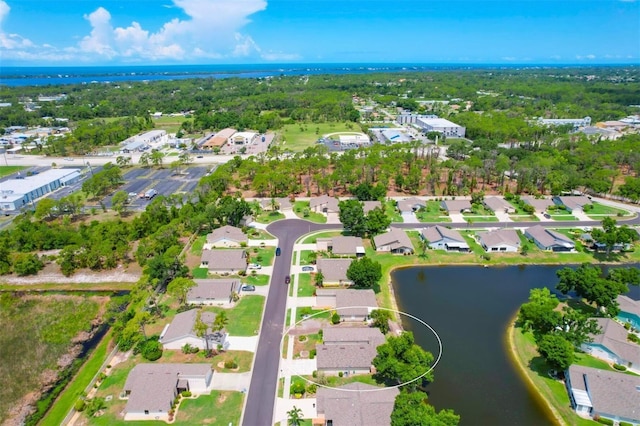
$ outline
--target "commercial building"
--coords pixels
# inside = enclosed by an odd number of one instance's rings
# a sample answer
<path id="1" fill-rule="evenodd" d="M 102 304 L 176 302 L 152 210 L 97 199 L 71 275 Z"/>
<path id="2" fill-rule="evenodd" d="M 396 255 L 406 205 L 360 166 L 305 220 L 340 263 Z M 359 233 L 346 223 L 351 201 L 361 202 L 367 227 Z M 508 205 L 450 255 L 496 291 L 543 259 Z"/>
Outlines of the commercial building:
<path id="1" fill-rule="evenodd" d="M 547 126 L 553 126 L 572 125 L 576 131 L 580 127 L 591 126 L 591 117 L 587 117 L 575 119 L 547 119 L 539 118 L 538 121 L 539 124 Z"/>
<path id="2" fill-rule="evenodd" d="M 34 175 L 18 179 L 11 179 L 0 183 L 0 210 L 6 213 L 17 211 L 39 198 L 60 188 L 76 182 L 80 179 L 80 169 L 70 169 L 53 169 Z"/>
<path id="3" fill-rule="evenodd" d="M 458 137 L 462 138 L 465 137 L 466 128 L 456 124 L 448 120 L 441 118 L 419 118 L 415 124 L 422 129 L 422 131 L 426 133 L 431 132 L 438 132 L 449 137 Z"/>
<path id="4" fill-rule="evenodd" d="M 248 145 L 254 142 L 258 135 L 257 133 L 253 132 L 236 132 L 229 138 L 228 143 L 231 145 Z"/>

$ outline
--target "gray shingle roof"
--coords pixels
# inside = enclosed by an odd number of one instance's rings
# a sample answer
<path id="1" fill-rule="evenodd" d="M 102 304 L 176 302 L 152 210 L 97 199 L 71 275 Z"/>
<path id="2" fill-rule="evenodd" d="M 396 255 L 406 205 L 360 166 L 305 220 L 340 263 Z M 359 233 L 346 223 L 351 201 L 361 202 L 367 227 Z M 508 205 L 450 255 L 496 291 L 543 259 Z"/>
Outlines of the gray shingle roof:
<path id="1" fill-rule="evenodd" d="M 344 370 L 355 369 L 369 369 L 373 360 L 377 354 L 376 350 L 377 346 L 384 343 L 385 339 L 379 329 L 375 328 L 354 327 L 344 328 L 339 328 L 335 327 L 322 330 L 324 343 L 317 345 L 317 367 L 320 369 Z"/>
<path id="2" fill-rule="evenodd" d="M 335 213 L 339 212 L 339 205 L 338 207 L 339 200 L 333 197 L 326 195 L 326 194 L 319 197 L 314 197 L 310 199 L 310 208 L 313 209 L 319 207 L 323 209 L 326 208 L 328 212 L 335 212 Z"/>
<path id="3" fill-rule="evenodd" d="M 240 286 L 240 281 L 232 279 L 197 279 L 193 281 L 197 284 L 189 290 L 187 294 L 187 300 L 192 301 L 201 301 L 227 299 L 231 296 L 232 292 L 236 291 L 237 292 Z"/>
<path id="4" fill-rule="evenodd" d="M 469 200 L 445 200 L 441 202 L 442 207 L 449 212 L 459 212 L 463 210 L 469 210 L 472 208 L 471 204 Z"/>
<path id="5" fill-rule="evenodd" d="M 246 254 L 244 250 L 240 249 L 222 249 L 218 250 L 204 250 L 201 257 L 201 261 L 208 261 L 208 269 L 212 271 L 221 270 L 237 270 L 235 271 L 245 270 L 247 266 L 246 259 Z"/>
<path id="6" fill-rule="evenodd" d="M 570 238 L 556 231 L 544 227 L 540 225 L 536 225 L 529 228 L 524 232 L 527 236 L 539 242 L 543 247 L 550 247 L 554 245 L 557 245 L 574 248 L 575 244 Z"/>
<path id="7" fill-rule="evenodd" d="M 477 234 L 478 238 L 480 239 L 481 243 L 488 247 L 496 246 L 504 244 L 519 247 L 520 241 L 516 231 L 512 229 L 501 229 L 488 232 L 481 232 Z"/>
<path id="8" fill-rule="evenodd" d="M 228 225 L 226 225 L 221 227 L 214 230 L 209 234 L 207 236 L 207 243 L 213 243 L 225 239 L 239 243 L 243 242 L 247 243 L 248 239 L 247 237 L 240 228 L 235 227 Z"/>
<path id="9" fill-rule="evenodd" d="M 426 207 L 426 201 L 413 197 L 406 199 L 397 201 L 397 207 L 400 212 L 411 212 L 418 208 L 422 208 Z"/>
<path id="10" fill-rule="evenodd" d="M 592 204 L 591 200 L 590 200 L 585 196 L 559 196 L 554 198 L 554 200 L 557 200 L 571 210 L 578 208 L 582 209 L 586 205 Z"/>
<path id="11" fill-rule="evenodd" d="M 484 204 L 490 209 L 495 212 L 498 211 L 504 211 L 507 209 L 515 209 L 512 205 L 502 198 L 496 197 L 488 197 L 484 199 Z"/>
<path id="12" fill-rule="evenodd" d="M 348 281 L 346 273 L 353 259 L 326 259 L 322 258 L 317 260 L 317 269 L 322 272 L 325 281 L 329 282 Z"/>
<path id="13" fill-rule="evenodd" d="M 385 337 L 378 328 L 370 327 L 329 327 L 323 328 L 323 343 L 326 345 L 334 344 L 347 345 L 371 344 L 377 347 L 385 342 Z"/>
<path id="14" fill-rule="evenodd" d="M 374 237 L 374 243 L 376 247 L 380 247 L 390 245 L 391 249 L 394 250 L 406 247 L 413 250 L 413 245 L 410 239 L 404 230 L 397 228 L 392 227 L 389 231 L 383 234 L 378 235 Z"/>
<path id="15" fill-rule="evenodd" d="M 439 225 L 428 227 L 421 230 L 421 233 L 424 238 L 431 243 L 439 241 L 445 238 L 466 244 L 465 240 L 460 233 L 456 230 L 447 228 Z"/>
<path id="16" fill-rule="evenodd" d="M 372 210 L 379 207 L 383 207 L 380 201 L 364 201 L 363 204 L 363 210 L 365 214 L 367 214 Z"/>
<path id="17" fill-rule="evenodd" d="M 356 255 L 359 248 L 364 249 L 364 243 L 362 238 L 353 236 L 336 236 L 331 238 L 332 253 L 338 255 Z"/>
<path id="18" fill-rule="evenodd" d="M 635 422 L 640 422 L 640 377 L 631 375 L 575 365 L 571 365 L 568 370 L 572 390 L 580 390 L 588 393 L 595 412 L 626 418 Z"/>
<path id="19" fill-rule="evenodd" d="M 621 295 L 616 299 L 619 305 L 621 311 L 634 314 L 640 316 L 640 301 L 634 300 L 625 295 Z"/>
<path id="20" fill-rule="evenodd" d="M 621 325 L 612 319 L 606 318 L 595 318 L 602 331 L 599 335 L 591 336 L 594 344 L 599 344 L 605 347 L 622 359 L 640 366 L 640 346 L 627 340 L 628 331 Z"/>
<path id="21" fill-rule="evenodd" d="M 374 308 L 378 307 L 374 291 L 370 289 L 341 289 L 336 291 L 336 309 L 339 315 L 344 316 L 366 316 L 368 313 L 368 307 Z"/>
<path id="22" fill-rule="evenodd" d="M 177 384 L 181 377 L 187 376 L 194 377 L 206 377 L 211 370 L 210 364 L 203 363 L 195 364 L 171 364 L 167 363 L 157 364 L 145 364 L 137 364 L 130 372 L 125 383 L 124 390 L 131 392 L 124 411 L 129 412 L 142 412 L 146 410 L 153 412 L 168 412 L 171 408 L 171 404 L 174 398 Z"/>
<path id="23" fill-rule="evenodd" d="M 521 200 L 530 205 L 534 207 L 536 211 L 545 211 L 549 207 L 554 205 L 554 203 L 551 199 L 547 198 L 540 198 L 540 199 L 530 196 L 521 196 Z"/>
<path id="24" fill-rule="evenodd" d="M 331 420 L 334 426 L 389 426 L 391 422 L 390 418 L 396 398 L 399 392 L 397 388 L 388 388 L 383 390 L 371 385 L 354 382 L 338 388 L 327 388 L 319 387 L 317 391 L 316 402 L 318 414 L 324 415 L 325 420 Z"/>

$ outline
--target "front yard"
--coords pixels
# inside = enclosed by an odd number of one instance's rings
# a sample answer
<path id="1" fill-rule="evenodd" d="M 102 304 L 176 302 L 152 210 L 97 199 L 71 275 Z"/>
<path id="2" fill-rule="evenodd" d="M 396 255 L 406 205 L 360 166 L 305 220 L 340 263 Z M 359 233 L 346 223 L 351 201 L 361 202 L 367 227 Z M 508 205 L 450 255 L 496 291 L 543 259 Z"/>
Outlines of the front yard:
<path id="1" fill-rule="evenodd" d="M 326 223 L 327 219 L 323 214 L 310 211 L 309 206 L 309 201 L 296 201 L 293 208 L 295 213 L 299 218 L 310 221 L 316 223 Z"/>

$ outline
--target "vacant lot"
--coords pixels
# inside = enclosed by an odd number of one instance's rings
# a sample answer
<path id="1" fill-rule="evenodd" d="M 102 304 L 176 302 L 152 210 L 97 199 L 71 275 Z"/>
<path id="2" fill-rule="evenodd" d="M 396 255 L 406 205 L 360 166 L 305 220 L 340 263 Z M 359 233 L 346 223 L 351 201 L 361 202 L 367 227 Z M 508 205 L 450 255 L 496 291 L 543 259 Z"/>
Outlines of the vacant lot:
<path id="1" fill-rule="evenodd" d="M 282 148 L 286 148 L 295 151 L 302 151 L 306 148 L 315 144 L 318 139 L 324 135 L 339 132 L 360 132 L 361 128 L 356 123 L 340 123 L 330 122 L 328 123 L 313 123 L 293 124 L 285 125 L 279 135 L 279 144 Z"/>
<path id="2" fill-rule="evenodd" d="M 98 314 L 101 299 L 76 296 L 63 296 L 57 295 L 14 297 L 7 293 L 0 295 L 0 374 L 3 384 L 0 388 L 0 418 L 6 419 L 10 410 L 18 405 L 19 401 L 26 395 L 41 390 L 44 384 L 55 381 L 58 369 L 59 360 L 70 351 L 74 340 L 79 333 L 90 331 L 92 321 Z M 67 364 L 74 359 L 69 357 L 63 365 Z"/>

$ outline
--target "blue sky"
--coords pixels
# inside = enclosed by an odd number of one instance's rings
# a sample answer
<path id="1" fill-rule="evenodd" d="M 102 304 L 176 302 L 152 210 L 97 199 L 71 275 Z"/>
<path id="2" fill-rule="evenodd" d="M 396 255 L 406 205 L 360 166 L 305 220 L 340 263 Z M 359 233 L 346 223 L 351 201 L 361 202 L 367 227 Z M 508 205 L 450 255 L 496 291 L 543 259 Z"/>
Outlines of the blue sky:
<path id="1" fill-rule="evenodd" d="M 640 63 L 640 0 L 275 0 L 0 0 L 0 65 L 69 66 L 84 65 L 145 64 L 337 63 L 458 63 L 575 64 Z"/>

